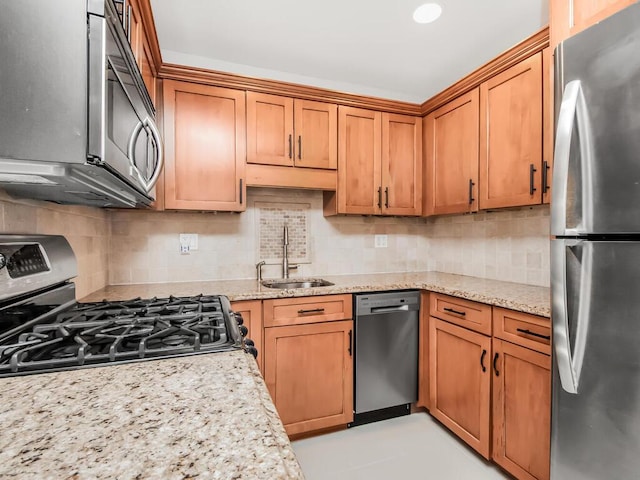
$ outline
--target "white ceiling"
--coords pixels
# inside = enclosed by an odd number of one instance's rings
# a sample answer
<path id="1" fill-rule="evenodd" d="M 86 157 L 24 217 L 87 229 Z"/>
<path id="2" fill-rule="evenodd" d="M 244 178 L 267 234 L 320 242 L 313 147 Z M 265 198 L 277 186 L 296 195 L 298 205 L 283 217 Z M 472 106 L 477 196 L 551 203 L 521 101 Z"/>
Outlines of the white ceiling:
<path id="1" fill-rule="evenodd" d="M 413 10 L 427 0 L 236 0 L 151 0 L 158 37 L 164 61 L 252 76 L 317 86 L 341 91 L 421 103 L 504 51 L 537 31 L 548 23 L 548 0 L 438 0 L 443 8 L 442 18 L 431 24 L 419 25 L 412 20 Z"/>

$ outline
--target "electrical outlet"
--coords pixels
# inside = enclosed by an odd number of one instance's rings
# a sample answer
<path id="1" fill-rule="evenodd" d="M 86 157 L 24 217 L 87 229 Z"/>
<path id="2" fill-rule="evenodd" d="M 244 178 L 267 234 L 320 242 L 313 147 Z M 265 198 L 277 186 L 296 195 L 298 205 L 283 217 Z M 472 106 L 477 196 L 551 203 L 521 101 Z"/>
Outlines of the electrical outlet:
<path id="1" fill-rule="evenodd" d="M 192 251 L 198 250 L 198 234 L 179 234 L 180 252 L 182 254 L 188 254 Z"/>
<path id="2" fill-rule="evenodd" d="M 374 238 L 374 244 L 375 248 L 387 248 L 388 244 L 388 238 L 386 234 L 376 234 Z"/>

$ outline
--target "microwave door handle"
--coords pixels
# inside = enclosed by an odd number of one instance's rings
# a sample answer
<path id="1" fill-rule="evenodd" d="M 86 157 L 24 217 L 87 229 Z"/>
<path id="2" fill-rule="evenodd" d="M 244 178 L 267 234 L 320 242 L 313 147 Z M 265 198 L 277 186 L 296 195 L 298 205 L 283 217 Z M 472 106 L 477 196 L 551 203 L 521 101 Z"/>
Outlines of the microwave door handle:
<path id="1" fill-rule="evenodd" d="M 144 190 L 148 193 L 151 191 L 157 182 L 164 164 L 163 151 L 162 145 L 159 132 L 155 123 L 150 117 L 146 117 L 144 121 L 138 122 L 130 137 L 128 148 L 128 156 L 131 164 L 130 166 L 133 173 L 135 173 Z M 150 131 L 156 146 L 156 153 L 157 157 L 153 174 L 148 180 L 136 165 L 135 156 L 135 148 L 139 135 L 146 125 Z"/>
<path id="2" fill-rule="evenodd" d="M 153 137 L 156 148 L 155 149 L 156 154 L 157 158 L 155 160 L 155 168 L 149 180 L 147 192 L 149 192 L 156 184 L 162 171 L 164 164 L 164 155 L 162 142 L 160 134 L 156 124 L 152 118 L 147 117 L 147 123 Z"/>

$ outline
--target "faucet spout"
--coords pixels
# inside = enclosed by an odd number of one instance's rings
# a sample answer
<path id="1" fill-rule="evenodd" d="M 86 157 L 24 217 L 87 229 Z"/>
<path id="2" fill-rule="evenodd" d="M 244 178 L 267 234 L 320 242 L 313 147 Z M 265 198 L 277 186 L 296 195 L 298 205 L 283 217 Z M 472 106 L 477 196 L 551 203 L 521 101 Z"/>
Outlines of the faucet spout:
<path id="1" fill-rule="evenodd" d="M 283 231 L 283 253 L 282 274 L 282 278 L 287 279 L 289 278 L 289 271 L 298 268 L 298 265 L 289 265 L 288 254 L 289 237 L 288 234 L 288 228 L 285 224 Z"/>

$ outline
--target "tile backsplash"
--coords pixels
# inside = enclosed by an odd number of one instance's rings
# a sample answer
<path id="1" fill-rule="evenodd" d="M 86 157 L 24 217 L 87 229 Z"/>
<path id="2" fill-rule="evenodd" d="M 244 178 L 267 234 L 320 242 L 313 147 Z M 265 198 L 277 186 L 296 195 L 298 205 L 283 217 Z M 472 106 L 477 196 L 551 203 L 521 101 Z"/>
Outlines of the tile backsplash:
<path id="1" fill-rule="evenodd" d="M 292 276 L 316 276 L 361 273 L 410 272 L 432 270 L 545 286 L 549 286 L 549 207 L 545 206 L 424 219 L 362 216 L 323 217 L 322 193 L 317 191 L 270 189 L 248 189 L 247 211 L 241 214 L 225 213 L 158 212 L 139 210 L 105 210 L 87 207 L 61 206 L 44 202 L 13 199 L 0 190 L 0 232 L 62 234 L 67 236 L 78 258 L 79 275 L 76 281 L 79 298 L 108 284 L 120 284 L 255 278 L 255 264 L 262 259 L 268 261 L 263 272 L 265 278 L 281 277 L 282 222 L 289 224 L 291 262 L 302 262 Z M 195 233 L 199 235 L 199 249 L 186 255 L 179 252 L 179 233 Z M 388 248 L 374 248 L 375 234 L 388 234 Z"/>
<path id="2" fill-rule="evenodd" d="M 102 209 L 77 206 L 63 206 L 52 203 L 29 200 L 14 199 L 0 188 L 0 233 L 23 234 L 53 234 L 64 235 L 68 240 L 76 256 L 78 264 L 78 275 L 75 281 L 77 298 L 80 298 L 108 284 L 108 262 L 110 223 L 109 212 Z"/>

